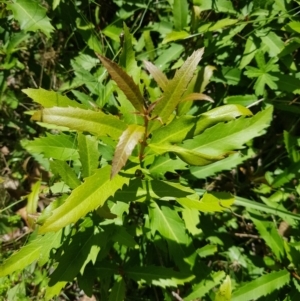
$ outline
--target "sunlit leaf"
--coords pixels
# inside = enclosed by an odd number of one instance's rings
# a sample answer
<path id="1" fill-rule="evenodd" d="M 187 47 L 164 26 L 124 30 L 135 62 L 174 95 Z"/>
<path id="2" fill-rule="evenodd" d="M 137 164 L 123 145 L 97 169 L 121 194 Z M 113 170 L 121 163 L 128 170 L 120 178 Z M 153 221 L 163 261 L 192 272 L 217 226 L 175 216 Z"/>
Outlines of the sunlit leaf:
<path id="1" fill-rule="evenodd" d="M 143 137 L 145 130 L 145 128 L 141 126 L 137 125 L 129 125 L 128 127 L 119 138 L 119 141 L 116 147 L 112 164 L 111 178 L 113 178 L 121 169 L 126 163 L 127 160 L 131 154 L 133 150 L 139 141 Z"/>
<path id="2" fill-rule="evenodd" d="M 114 138 L 118 138 L 126 128 L 126 125 L 121 121 L 115 117 L 103 113 L 99 111 L 98 112 L 76 108 L 68 108 L 54 107 L 49 109 L 44 109 L 40 111 L 35 112 L 33 116 L 32 115 L 32 120 L 42 121 L 43 122 L 67 127 L 73 130 L 82 131 L 80 132 L 86 131 L 91 133 L 97 136 L 104 136 L 108 135 Z"/>
<path id="3" fill-rule="evenodd" d="M 178 203 L 185 207 L 193 209 L 196 209 L 203 212 L 218 212 L 223 211 L 230 207 L 234 202 L 234 198 L 231 194 L 222 192 L 212 192 L 208 193 L 205 193 L 201 199 L 201 200 L 194 199 L 190 198 L 178 198 L 176 199 Z"/>
<path id="4" fill-rule="evenodd" d="M 70 107 L 79 108 L 83 108 L 87 107 L 75 101 L 70 99 L 66 96 L 54 91 L 49 91 L 41 88 L 37 89 L 27 88 L 29 89 L 23 89 L 22 92 L 24 92 L 27 96 L 31 98 L 37 103 L 41 104 L 44 108 L 48 108 L 56 106 L 59 107 Z"/>
<path id="5" fill-rule="evenodd" d="M 175 29 L 177 30 L 181 30 L 187 25 L 188 11 L 188 4 L 187 0 L 174 0 L 173 7 L 174 25 Z"/>
<path id="6" fill-rule="evenodd" d="M 99 162 L 99 157 L 100 155 L 98 149 L 98 142 L 96 138 L 92 136 L 86 135 L 79 133 L 78 136 L 78 150 L 82 167 L 82 176 L 85 177 L 91 176 L 96 169 L 98 168 Z"/>
<path id="7" fill-rule="evenodd" d="M 168 85 L 168 80 L 165 74 L 157 67 L 150 62 L 148 61 L 144 61 L 144 64 L 146 68 L 153 77 L 156 82 L 163 91 L 165 90 L 167 85 Z"/>
<path id="8" fill-rule="evenodd" d="M 252 281 L 245 284 L 239 288 L 234 291 L 231 298 L 231 301 L 237 301 L 241 300 L 245 301 L 256 300 L 263 296 L 265 296 L 281 288 L 285 285 L 287 285 L 290 279 L 290 273 L 285 269 L 281 269 L 283 270 L 276 271 L 262 276 Z"/>
<path id="9" fill-rule="evenodd" d="M 158 102 L 153 111 L 153 116 L 159 116 L 164 123 L 166 123 L 168 119 L 173 112 L 180 101 L 183 93 L 184 93 L 187 86 L 190 81 L 191 80 L 199 62 L 201 59 L 204 51 L 203 49 L 199 49 L 192 54 L 185 62 L 182 66 L 176 73 L 173 79 L 169 81 L 166 87 L 162 97 Z"/>
<path id="10" fill-rule="evenodd" d="M 12 11 L 15 19 L 19 22 L 21 29 L 25 31 L 25 32 L 30 31 L 37 32 L 35 31 L 40 30 L 49 38 L 51 34 L 54 30 L 54 28 L 51 24 L 49 19 L 46 14 L 46 8 L 42 6 L 39 2 L 35 1 L 19 0 L 14 0 L 16 1 L 6 3 L 8 9 Z"/>
<path id="11" fill-rule="evenodd" d="M 230 301 L 231 299 L 231 280 L 229 275 L 227 275 L 216 294 L 214 301 Z"/>
<path id="12" fill-rule="evenodd" d="M 65 202 L 61 206 L 54 210 L 52 215 L 47 219 L 38 231 L 41 233 L 56 231 L 71 223 L 78 221 L 81 217 L 85 216 L 88 212 L 97 208 L 98 207 L 103 205 L 107 198 L 113 195 L 119 189 L 123 187 L 123 185 L 129 183 L 129 178 L 116 175 L 112 180 L 110 180 L 111 166 L 106 166 L 96 171 L 92 176 L 85 179 L 85 182 L 74 190 Z"/>

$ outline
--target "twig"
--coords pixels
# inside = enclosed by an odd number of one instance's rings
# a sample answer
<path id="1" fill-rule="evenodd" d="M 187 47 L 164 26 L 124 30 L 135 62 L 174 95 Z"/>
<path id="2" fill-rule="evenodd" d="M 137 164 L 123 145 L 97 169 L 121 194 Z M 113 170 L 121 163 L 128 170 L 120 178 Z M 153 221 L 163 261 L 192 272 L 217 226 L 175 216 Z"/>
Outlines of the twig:
<path id="1" fill-rule="evenodd" d="M 257 235 L 248 234 L 244 233 L 235 233 L 235 236 L 242 237 L 252 238 L 256 239 L 260 239 L 261 238 Z"/>
<path id="2" fill-rule="evenodd" d="M 172 295 L 179 301 L 184 301 L 176 292 L 172 291 Z"/>

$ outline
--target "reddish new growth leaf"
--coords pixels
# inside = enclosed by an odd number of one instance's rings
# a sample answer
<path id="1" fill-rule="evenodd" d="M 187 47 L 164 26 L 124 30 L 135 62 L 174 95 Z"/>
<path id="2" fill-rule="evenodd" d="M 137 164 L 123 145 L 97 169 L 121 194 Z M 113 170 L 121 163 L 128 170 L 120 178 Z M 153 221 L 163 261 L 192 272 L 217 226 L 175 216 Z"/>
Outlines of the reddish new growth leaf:
<path id="1" fill-rule="evenodd" d="M 127 98 L 139 113 L 144 113 L 145 110 L 144 105 L 144 100 L 138 86 L 133 80 L 122 68 L 112 61 L 101 55 L 96 53 L 96 54 L 104 66 L 107 70 L 111 77 L 126 96 Z"/>
<path id="2" fill-rule="evenodd" d="M 156 82 L 163 91 L 164 91 L 166 87 L 168 84 L 168 80 L 165 74 L 157 67 L 150 62 L 148 61 L 144 61 L 144 64 L 146 68 L 153 77 Z"/>
<path id="3" fill-rule="evenodd" d="M 114 155 L 112 162 L 111 179 L 117 174 L 126 163 L 133 150 L 139 141 L 143 137 L 145 130 L 146 129 L 142 126 L 132 124 L 128 126 L 128 127 L 123 133 L 120 137 Z"/>

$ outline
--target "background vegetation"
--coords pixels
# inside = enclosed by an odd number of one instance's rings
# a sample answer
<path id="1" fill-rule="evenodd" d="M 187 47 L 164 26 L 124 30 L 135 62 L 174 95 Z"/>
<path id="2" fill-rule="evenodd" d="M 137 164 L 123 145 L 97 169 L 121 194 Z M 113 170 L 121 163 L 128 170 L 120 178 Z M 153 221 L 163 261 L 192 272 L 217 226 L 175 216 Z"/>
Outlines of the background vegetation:
<path id="1" fill-rule="evenodd" d="M 1 239 L 0 296 L 6 300 L 76 300 L 85 294 L 106 300 L 298 300 L 300 296 L 300 264 L 299 199 L 300 139 L 299 126 L 300 60 L 299 56 L 300 36 L 299 2 L 294 0 L 263 1 L 259 0 L 240 1 L 230 0 L 159 0 L 40 1 L 14 0 L 0 2 L 1 67 L 0 72 L 1 113 L 0 117 L 1 179 L 0 189 L 1 193 L 0 230 Z M 140 71 L 141 83 L 151 102 L 159 96 L 160 90 L 145 70 L 143 59 L 152 62 L 171 79 L 174 74 L 195 51 L 204 47 L 204 53 L 199 65 L 197 89 L 212 98 L 214 102 L 190 102 L 187 109 L 193 117 L 226 104 L 234 104 L 246 106 L 255 114 L 273 109 L 272 122 L 247 142 L 247 147 L 223 160 L 204 166 L 188 166 L 177 161 L 149 173 L 156 179 L 172 182 L 202 195 L 206 192 L 230 192 L 234 197 L 228 209 L 221 201 L 210 210 L 186 210 L 172 199 L 167 202 L 159 196 L 154 197 L 157 208 L 148 211 L 148 203 L 136 202 L 137 195 L 129 196 L 125 207 L 112 198 L 102 213 L 89 213 L 73 226 L 63 228 L 65 241 L 53 236 L 48 239 L 59 242 L 49 248 L 48 256 L 34 253 L 44 242 L 39 234 L 35 224 L 37 216 L 46 208 L 51 211 L 63 201 L 78 184 L 82 172 L 78 156 L 72 157 L 74 152 L 65 153 L 64 160 L 76 176 L 70 179 L 69 168 L 64 175 L 60 167 L 48 160 L 62 154 L 57 135 L 61 128 L 45 126 L 30 120 L 33 112 L 46 105 L 37 100 L 26 88 L 40 88 L 60 92 L 91 110 L 125 115 L 119 93 L 95 53 L 101 54 L 117 62 L 133 77 Z M 107 140 L 93 148 L 97 169 L 99 154 L 103 165 L 112 160 L 114 144 Z M 91 136 L 64 132 L 61 142 L 65 149 L 77 149 L 77 140 L 86 139 L 90 146 L 97 141 Z M 159 211 L 173 230 L 179 229 L 181 244 L 173 245 L 170 232 L 164 230 L 167 224 L 157 219 Z M 185 267 L 178 247 L 183 246 L 189 267 Z M 148 175 L 141 174 L 137 171 L 136 178 L 146 181 Z M 92 241 L 85 250 L 81 243 L 88 238 Z M 22 254 L 13 262 L 9 261 L 12 254 Z M 95 230 L 100 223 L 105 231 L 100 233 Z M 24 253 L 14 253 L 27 245 Z M 68 276 L 61 277 L 62 271 L 68 271 Z M 32 212 L 27 204 L 33 204 Z M 47 210 L 42 217 L 47 218 Z"/>

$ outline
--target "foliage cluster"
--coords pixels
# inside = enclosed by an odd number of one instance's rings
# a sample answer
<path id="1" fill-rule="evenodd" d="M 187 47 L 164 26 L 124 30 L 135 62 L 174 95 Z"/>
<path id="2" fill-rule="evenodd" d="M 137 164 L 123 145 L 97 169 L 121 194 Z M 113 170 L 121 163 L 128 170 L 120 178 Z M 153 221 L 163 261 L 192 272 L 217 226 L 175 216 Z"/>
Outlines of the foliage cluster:
<path id="1" fill-rule="evenodd" d="M 2 237 L 21 227 L 24 219 L 28 235 L 1 243 L 0 294 L 8 300 L 74 300 L 79 288 L 88 296 L 94 295 L 103 300 L 296 300 L 300 295 L 300 271 L 299 194 L 300 145 L 298 96 L 300 88 L 299 55 L 300 38 L 299 2 L 292 0 L 260 1 L 206 0 L 179 0 L 157 1 L 134 0 L 88 1 L 39 1 L 14 0 L 1 2 L 1 114 L 2 190 L 18 179 L 25 192 L 14 193 L 23 221 L 15 215 L 16 205 L 5 193 L 1 203 L 0 221 Z M 22 173 L 21 165 L 28 167 L 28 161 L 35 162 L 35 172 Z M 21 202 L 26 193 L 26 205 Z"/>

